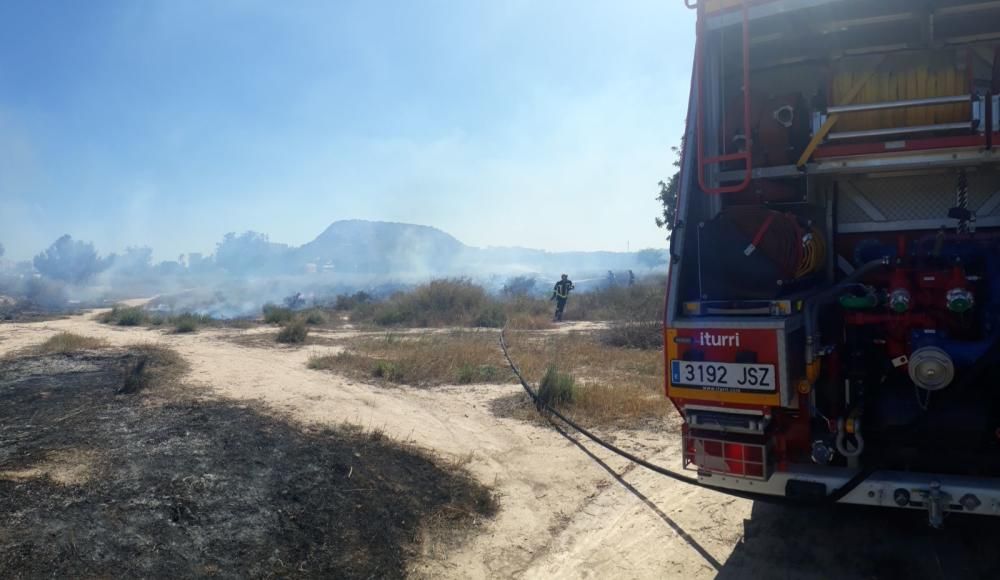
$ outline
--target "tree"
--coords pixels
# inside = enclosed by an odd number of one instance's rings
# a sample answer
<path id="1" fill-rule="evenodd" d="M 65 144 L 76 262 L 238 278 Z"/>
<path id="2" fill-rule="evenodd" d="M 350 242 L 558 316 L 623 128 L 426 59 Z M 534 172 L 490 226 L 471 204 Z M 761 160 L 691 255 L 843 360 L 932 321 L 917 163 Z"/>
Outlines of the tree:
<path id="1" fill-rule="evenodd" d="M 518 276 L 508 279 L 502 289 L 502 294 L 511 297 L 522 297 L 527 296 L 533 293 L 537 282 L 536 278 L 532 276 Z"/>
<path id="2" fill-rule="evenodd" d="M 53 279 L 75 284 L 83 283 L 105 270 L 111 263 L 111 258 L 100 258 L 92 243 L 73 240 L 71 236 L 67 234 L 59 238 L 47 249 L 42 253 L 38 254 L 33 260 L 34 267 L 44 276 Z"/>
<path id="3" fill-rule="evenodd" d="M 657 198 L 663 207 L 662 212 L 662 217 L 655 217 L 656 226 L 667 229 L 669 239 L 676 216 L 676 209 L 680 184 L 680 175 L 681 161 L 683 153 L 684 139 L 682 138 L 680 146 L 671 147 L 672 152 L 676 155 L 673 165 L 676 169 L 673 175 L 668 178 L 666 182 L 662 181 L 658 182 L 660 189 Z"/>
<path id="4" fill-rule="evenodd" d="M 119 275 L 126 276 L 139 276 L 148 273 L 152 266 L 152 249 L 149 247 L 127 247 L 123 255 L 115 257 L 115 269 Z"/>
<path id="5" fill-rule="evenodd" d="M 636 262 L 648 269 L 652 269 L 667 263 L 665 253 L 661 250 L 651 248 L 639 251 L 636 255 Z"/>
<path id="6" fill-rule="evenodd" d="M 251 271 L 263 271 L 281 267 L 283 260 L 288 252 L 288 245 L 269 242 L 268 235 L 251 231 L 242 234 L 228 233 L 217 246 L 215 254 L 215 263 L 231 273 L 243 273 Z"/>

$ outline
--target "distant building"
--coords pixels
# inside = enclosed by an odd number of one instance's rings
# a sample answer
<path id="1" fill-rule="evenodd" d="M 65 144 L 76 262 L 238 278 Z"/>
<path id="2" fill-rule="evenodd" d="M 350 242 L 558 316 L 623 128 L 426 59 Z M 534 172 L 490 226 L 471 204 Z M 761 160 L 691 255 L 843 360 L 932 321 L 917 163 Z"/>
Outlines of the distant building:
<path id="1" fill-rule="evenodd" d="M 316 274 L 318 270 L 317 265 L 318 264 L 314 263 L 310 262 L 311 263 L 306 263 L 304 267 L 306 275 L 307 274 Z"/>

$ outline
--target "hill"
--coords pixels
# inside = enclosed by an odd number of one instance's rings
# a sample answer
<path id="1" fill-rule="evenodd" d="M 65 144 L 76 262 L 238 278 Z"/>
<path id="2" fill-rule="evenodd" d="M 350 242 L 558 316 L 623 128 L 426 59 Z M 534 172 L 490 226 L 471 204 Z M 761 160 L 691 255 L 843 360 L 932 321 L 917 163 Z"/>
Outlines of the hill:
<path id="1" fill-rule="evenodd" d="M 298 248 L 296 252 L 299 262 L 316 264 L 338 272 L 379 275 L 396 273 L 425 274 L 442 274 L 454 271 L 458 261 L 467 248 L 451 235 L 432 227 L 412 224 L 358 220 L 335 221 L 314 240 Z"/>
<path id="2" fill-rule="evenodd" d="M 333 223 L 315 239 L 290 251 L 288 265 L 295 271 L 314 267 L 317 271 L 366 276 L 387 276 L 408 278 L 431 276 L 479 276 L 499 274 L 553 274 L 564 270 L 576 273 L 603 273 L 608 270 L 621 271 L 629 269 L 644 270 L 645 266 L 637 262 L 637 252 L 553 252 L 517 247 L 499 247 L 479 248 L 466 245 L 451 235 L 434 227 L 404 223 L 357 220 L 342 220 Z"/>

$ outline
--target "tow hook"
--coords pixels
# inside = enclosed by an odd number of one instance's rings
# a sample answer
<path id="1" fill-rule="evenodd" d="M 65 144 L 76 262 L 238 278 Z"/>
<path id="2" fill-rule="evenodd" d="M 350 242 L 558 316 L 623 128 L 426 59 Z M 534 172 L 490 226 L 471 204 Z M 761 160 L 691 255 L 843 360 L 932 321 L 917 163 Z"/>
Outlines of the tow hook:
<path id="1" fill-rule="evenodd" d="M 946 508 L 950 505 L 951 501 L 950 495 L 942 491 L 940 483 L 936 481 L 930 483 L 930 491 L 922 492 L 928 512 L 928 523 L 932 528 L 939 529 L 943 526 Z"/>

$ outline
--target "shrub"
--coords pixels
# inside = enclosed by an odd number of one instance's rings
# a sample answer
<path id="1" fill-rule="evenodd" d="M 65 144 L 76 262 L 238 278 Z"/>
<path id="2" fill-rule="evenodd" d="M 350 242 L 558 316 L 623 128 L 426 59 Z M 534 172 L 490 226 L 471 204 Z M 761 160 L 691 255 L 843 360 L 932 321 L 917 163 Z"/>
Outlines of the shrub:
<path id="1" fill-rule="evenodd" d="M 304 321 L 300 320 L 294 320 L 284 325 L 278 334 L 276 340 L 281 343 L 293 344 L 305 342 L 308 335 L 309 330 Z"/>
<path id="2" fill-rule="evenodd" d="M 189 333 L 197 331 L 200 322 L 202 322 L 201 317 L 190 313 L 183 313 L 173 318 L 174 328 L 175 332 L 180 333 Z"/>
<path id="3" fill-rule="evenodd" d="M 501 305 L 494 303 L 486 306 L 480 311 L 473 322 L 473 325 L 477 327 L 494 328 L 502 327 L 506 321 L 507 317 Z"/>
<path id="4" fill-rule="evenodd" d="M 152 387 L 167 386 L 178 379 L 182 374 L 188 370 L 188 364 L 180 355 L 171 349 L 153 345 L 139 345 L 129 348 L 129 359 L 125 366 L 121 385 L 118 390 L 119 394 L 132 393 Z"/>
<path id="5" fill-rule="evenodd" d="M 294 317 L 293 311 L 289 308 L 278 306 L 269 302 L 262 307 L 262 311 L 265 322 L 271 324 L 284 324 L 290 322 Z"/>
<path id="6" fill-rule="evenodd" d="M 392 326 L 399 325 L 412 320 L 411 315 L 396 305 L 387 305 L 384 307 L 378 308 L 373 317 L 373 322 L 382 326 Z"/>
<path id="7" fill-rule="evenodd" d="M 601 341 L 610 346 L 626 348 L 634 348 L 646 350 L 653 349 L 661 349 L 664 344 L 663 340 L 662 323 L 650 321 L 625 321 L 627 322 L 614 323 L 601 333 Z"/>
<path id="8" fill-rule="evenodd" d="M 664 298 L 666 282 L 665 277 L 653 276 L 642 280 L 633 286 L 611 286 L 590 292 L 580 292 L 570 296 L 569 305 L 573 318 L 581 320 L 620 320 L 659 321 L 663 319 Z"/>
<path id="9" fill-rule="evenodd" d="M 61 332 L 48 339 L 33 349 L 36 352 L 43 354 L 64 354 L 84 350 L 103 348 L 108 346 L 107 342 L 99 338 L 89 337 L 67 332 Z"/>
<path id="10" fill-rule="evenodd" d="M 355 309 L 362 305 L 368 304 L 373 301 L 373 297 L 364 291 L 359 291 L 350 295 L 346 294 L 338 295 L 334 305 L 334 309 L 340 311 L 350 311 Z"/>
<path id="11" fill-rule="evenodd" d="M 491 300 L 483 288 L 466 279 L 459 278 L 435 280 L 420 286 L 407 293 L 397 293 L 385 302 L 374 305 L 373 321 L 380 325 L 408 325 L 417 327 L 463 325 L 474 324 L 483 310 L 488 306 Z"/>
<path id="12" fill-rule="evenodd" d="M 531 276 L 516 276 L 507 280 L 501 291 L 503 295 L 511 297 L 524 297 L 534 293 L 537 282 L 536 278 Z"/>
<path id="13" fill-rule="evenodd" d="M 395 382 L 399 383 L 404 381 L 404 374 L 401 367 L 397 363 L 390 361 L 377 361 L 372 370 L 372 376 L 383 379 L 390 382 Z"/>
<path id="14" fill-rule="evenodd" d="M 483 365 L 463 364 L 458 370 L 456 380 L 457 384 L 490 383 L 499 383 L 504 382 L 508 379 L 507 374 L 503 369 L 493 365 Z"/>
<path id="15" fill-rule="evenodd" d="M 286 307 L 292 310 L 296 310 L 302 308 L 305 304 L 305 299 L 303 298 L 301 293 L 296 293 L 286 297 L 282 300 Z"/>
<path id="16" fill-rule="evenodd" d="M 111 319 L 110 321 L 120 326 L 137 326 L 146 323 L 148 319 L 148 315 L 144 309 L 140 307 L 116 306 L 111 310 Z"/>
<path id="17" fill-rule="evenodd" d="M 572 403 L 576 395 L 576 384 L 573 378 L 569 374 L 560 373 L 555 367 L 550 366 L 539 383 L 538 396 L 541 403 L 555 407 L 560 405 Z"/>
<path id="18" fill-rule="evenodd" d="M 307 325 L 320 325 L 329 322 L 326 316 L 321 310 L 314 308 L 304 312 L 303 319 Z"/>

